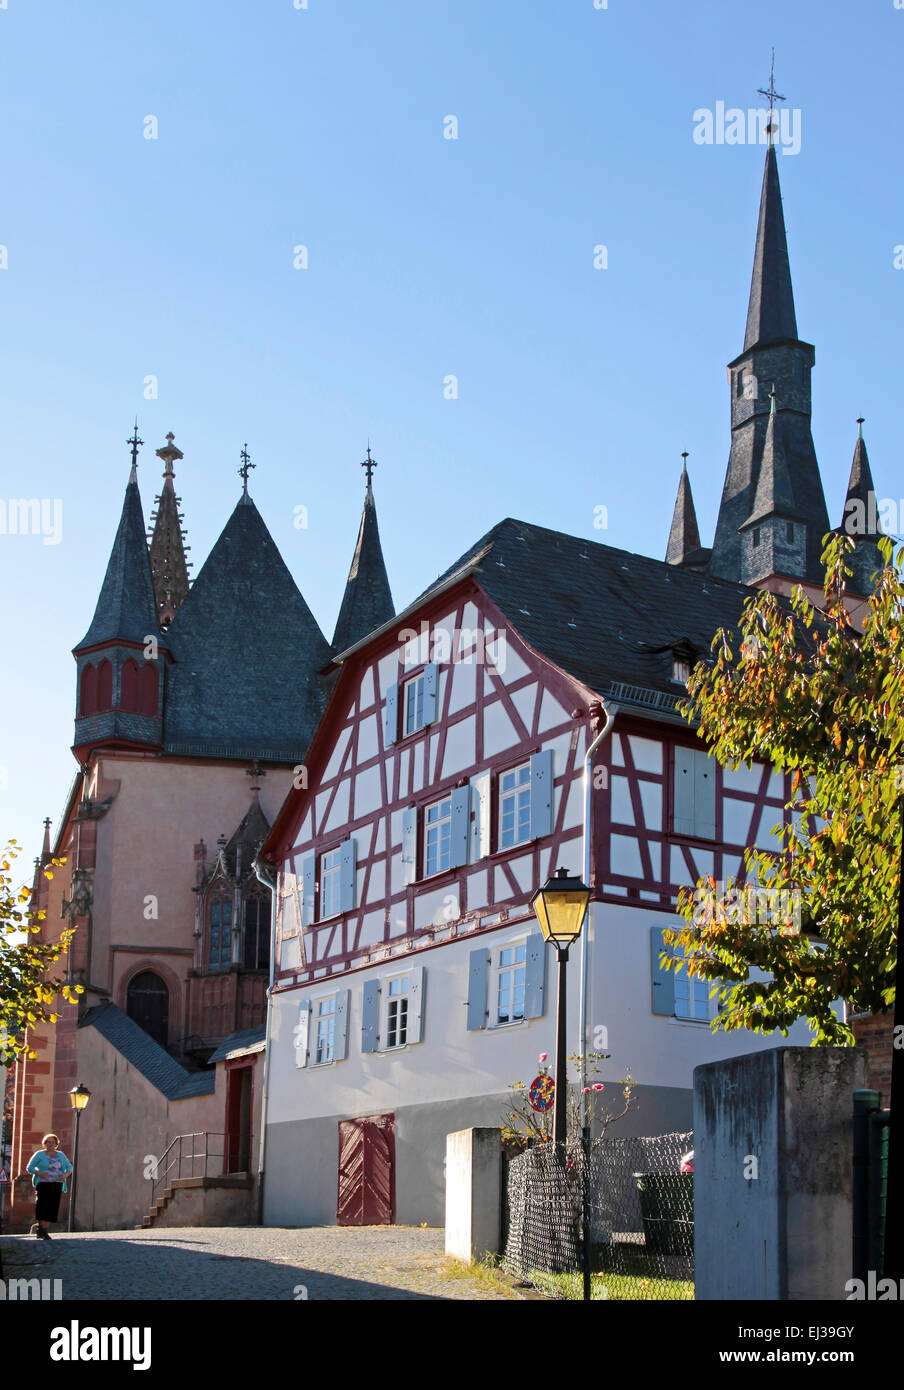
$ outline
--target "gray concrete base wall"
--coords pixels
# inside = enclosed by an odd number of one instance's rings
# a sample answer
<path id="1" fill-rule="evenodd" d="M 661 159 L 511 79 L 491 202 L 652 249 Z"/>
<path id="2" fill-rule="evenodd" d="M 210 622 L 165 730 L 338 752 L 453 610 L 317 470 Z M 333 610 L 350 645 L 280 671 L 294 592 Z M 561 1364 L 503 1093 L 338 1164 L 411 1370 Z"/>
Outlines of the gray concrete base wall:
<path id="1" fill-rule="evenodd" d="M 403 1107 L 395 1111 L 396 1224 L 443 1226 L 445 1218 L 445 1163 L 447 1134 L 467 1128 L 499 1127 L 511 1096 L 507 1091 L 492 1095 Z M 338 1124 L 341 1119 L 362 1118 L 367 1112 L 356 1115 L 339 1115 L 268 1125 L 264 1190 L 264 1225 L 295 1226 L 336 1224 L 338 1164 Z M 638 1086 L 635 1090 L 636 1101 L 629 1115 L 609 1129 L 610 1137 L 626 1137 L 692 1129 L 693 1092 L 675 1088 Z M 608 1106 L 617 1111 L 620 1094 L 615 1087 Z"/>
<path id="2" fill-rule="evenodd" d="M 154 1221 L 154 1227 L 200 1227 L 245 1226 L 257 1224 L 257 1195 L 255 1179 L 249 1187 L 224 1187 L 208 1186 L 176 1189 L 162 1214 Z"/>

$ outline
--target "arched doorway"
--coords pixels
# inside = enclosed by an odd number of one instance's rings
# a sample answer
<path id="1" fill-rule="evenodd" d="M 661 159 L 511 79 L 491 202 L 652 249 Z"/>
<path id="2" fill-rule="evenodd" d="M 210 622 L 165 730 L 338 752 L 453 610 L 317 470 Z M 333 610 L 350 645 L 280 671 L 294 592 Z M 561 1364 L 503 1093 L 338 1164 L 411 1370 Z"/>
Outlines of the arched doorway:
<path id="1" fill-rule="evenodd" d="M 169 990 L 162 978 L 153 971 L 144 971 L 133 977 L 128 986 L 126 1011 L 129 1017 L 163 1047 L 167 1046 L 168 1032 Z"/>

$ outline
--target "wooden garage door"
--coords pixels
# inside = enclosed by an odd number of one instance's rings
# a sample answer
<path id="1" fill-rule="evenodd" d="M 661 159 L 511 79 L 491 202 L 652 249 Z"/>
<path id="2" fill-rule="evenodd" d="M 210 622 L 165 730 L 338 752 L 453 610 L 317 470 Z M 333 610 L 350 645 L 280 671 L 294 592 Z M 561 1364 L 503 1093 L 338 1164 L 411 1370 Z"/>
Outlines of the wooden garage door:
<path id="1" fill-rule="evenodd" d="M 339 1122 L 339 1153 L 337 1219 L 340 1225 L 366 1225 L 393 1224 L 395 1215 L 394 1153 L 394 1114 Z"/>

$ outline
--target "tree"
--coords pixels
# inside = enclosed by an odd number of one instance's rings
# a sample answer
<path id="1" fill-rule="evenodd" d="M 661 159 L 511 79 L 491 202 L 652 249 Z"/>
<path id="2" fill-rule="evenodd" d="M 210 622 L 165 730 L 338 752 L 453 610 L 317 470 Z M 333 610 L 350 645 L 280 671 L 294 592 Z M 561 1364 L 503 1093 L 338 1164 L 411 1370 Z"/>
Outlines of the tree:
<path id="1" fill-rule="evenodd" d="M 856 1012 L 887 1012 L 895 998 L 896 931 L 901 872 L 901 814 L 904 797 L 904 588 L 900 572 L 904 548 L 894 558 L 891 539 L 880 541 L 886 567 L 877 574 L 861 632 L 851 623 L 845 604 L 849 538 L 834 534 L 825 546 L 825 610 L 818 610 L 797 587 L 789 603 L 765 591 L 747 600 L 738 633 L 719 632 L 713 642 L 714 661 L 694 668 L 682 710 L 720 762 L 735 768 L 757 758 L 791 774 L 790 823 L 777 835 L 775 852 L 746 851 L 744 884 L 701 879 L 695 890 L 683 889 L 678 905 L 687 925 L 665 937 L 671 945 L 683 947 L 688 974 L 713 981 L 720 1008 L 713 1028 L 787 1032 L 796 1019 L 808 1019 L 818 1044 L 853 1044 L 853 1032 L 832 1007 L 840 997 Z M 678 954 L 662 965 L 677 968 Z"/>
<path id="2" fill-rule="evenodd" d="M 33 890 L 26 886 L 15 888 L 11 874 L 12 862 L 19 852 L 18 843 L 12 839 L 0 854 L 0 1040 L 7 1058 L 27 1055 L 33 1059 L 37 1054 L 30 1050 L 26 1039 L 27 1029 L 40 1022 L 55 1022 L 58 1016 L 51 1008 L 60 994 L 67 1002 L 74 1003 L 84 987 L 67 985 L 60 979 L 49 977 L 48 971 L 68 951 L 76 929 L 67 927 L 55 943 L 37 942 L 31 938 L 40 935 L 45 913 L 42 909 L 29 911 L 27 906 Z M 53 869 L 66 861 L 54 858 L 42 871 L 46 879 L 53 879 Z M 9 939 L 17 936 L 25 938 L 17 941 Z"/>

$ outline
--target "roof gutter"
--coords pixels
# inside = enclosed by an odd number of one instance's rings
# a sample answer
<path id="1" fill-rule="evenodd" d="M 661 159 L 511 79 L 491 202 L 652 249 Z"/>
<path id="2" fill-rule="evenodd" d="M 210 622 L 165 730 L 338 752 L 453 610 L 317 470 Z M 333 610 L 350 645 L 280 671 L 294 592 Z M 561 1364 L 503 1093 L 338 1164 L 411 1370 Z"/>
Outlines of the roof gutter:
<path id="1" fill-rule="evenodd" d="M 585 885 L 590 886 L 591 859 L 592 797 L 592 760 L 595 752 L 611 733 L 619 706 L 613 703 L 608 704 L 604 701 L 602 705 L 605 722 L 588 747 L 583 761 L 583 782 L 584 804 L 583 829 L 583 873 Z M 581 1066 L 581 1119 L 582 1129 L 589 1123 L 589 1106 L 584 1089 L 587 1085 L 587 1060 L 588 1046 L 587 1031 L 589 946 L 590 924 L 588 910 L 588 919 L 581 937 L 580 980 L 580 1044 Z"/>

